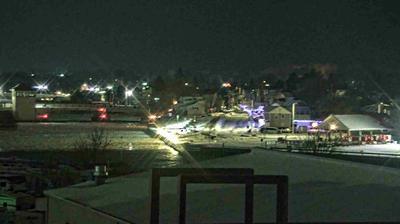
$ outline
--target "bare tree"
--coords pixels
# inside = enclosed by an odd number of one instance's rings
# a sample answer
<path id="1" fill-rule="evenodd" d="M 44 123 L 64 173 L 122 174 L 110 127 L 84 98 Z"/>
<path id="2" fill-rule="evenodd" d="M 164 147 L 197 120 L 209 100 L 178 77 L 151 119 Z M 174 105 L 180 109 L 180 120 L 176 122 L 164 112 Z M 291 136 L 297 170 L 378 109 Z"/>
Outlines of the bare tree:
<path id="1" fill-rule="evenodd" d="M 111 141 L 107 133 L 104 128 L 96 128 L 85 136 L 81 136 L 73 143 L 73 147 L 75 151 L 79 153 L 81 161 L 86 168 L 96 163 L 106 162 L 102 159 L 105 150 L 111 145 Z"/>

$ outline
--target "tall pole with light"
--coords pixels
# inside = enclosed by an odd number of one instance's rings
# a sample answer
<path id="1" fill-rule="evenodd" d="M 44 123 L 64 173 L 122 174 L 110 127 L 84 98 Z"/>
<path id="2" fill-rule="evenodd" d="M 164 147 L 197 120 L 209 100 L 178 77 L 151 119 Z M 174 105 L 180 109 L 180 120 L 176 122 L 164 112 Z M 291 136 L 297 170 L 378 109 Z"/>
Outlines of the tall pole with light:
<path id="1" fill-rule="evenodd" d="M 133 90 L 131 89 L 126 88 L 125 91 L 125 105 L 128 106 L 128 101 L 129 97 L 133 96 Z"/>
<path id="2" fill-rule="evenodd" d="M 293 103 L 292 104 L 292 132 L 294 135 L 295 131 L 295 120 L 296 108 L 297 102 Z"/>

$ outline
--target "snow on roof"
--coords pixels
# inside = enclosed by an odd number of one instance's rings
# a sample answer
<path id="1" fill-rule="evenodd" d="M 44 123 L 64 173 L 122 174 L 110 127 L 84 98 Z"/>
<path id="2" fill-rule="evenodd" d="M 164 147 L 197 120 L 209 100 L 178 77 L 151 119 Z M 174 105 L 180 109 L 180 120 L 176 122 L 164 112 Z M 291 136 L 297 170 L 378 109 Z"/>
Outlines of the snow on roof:
<path id="1" fill-rule="evenodd" d="M 279 106 L 275 107 L 270 107 L 269 113 L 272 114 L 291 114 L 291 112 L 289 110 L 282 106 Z"/>
<path id="2" fill-rule="evenodd" d="M 332 115 L 327 118 L 324 122 L 331 122 L 331 119 L 337 120 L 339 122 L 346 127 L 344 128 L 347 129 L 351 131 L 353 130 L 357 130 L 361 131 L 366 130 L 385 130 L 389 129 L 385 127 L 380 124 L 377 120 L 372 117 L 368 115 L 356 114 L 350 114 L 346 115 Z"/>
<path id="3" fill-rule="evenodd" d="M 274 175 L 289 175 L 289 220 L 299 222 L 346 221 L 351 222 L 400 220 L 400 209 L 398 187 L 400 183 L 400 175 L 398 170 L 384 167 L 297 154 L 286 153 L 257 149 L 249 153 L 200 162 L 201 167 L 216 168 L 254 168 L 255 174 Z M 108 179 L 104 185 L 96 186 L 88 183 L 47 191 L 46 195 L 57 198 L 78 202 L 95 209 L 135 223 L 149 223 L 149 190 L 150 172 L 138 174 Z M 244 187 L 235 185 L 211 185 L 191 186 L 187 188 L 187 222 L 192 223 L 210 223 L 239 222 L 243 219 Z M 276 188 L 259 185 L 254 188 L 255 197 L 254 216 L 256 222 L 274 222 Z M 177 180 L 173 178 L 164 178 L 161 184 L 161 192 L 160 223 L 177 223 L 176 217 L 177 211 Z"/>

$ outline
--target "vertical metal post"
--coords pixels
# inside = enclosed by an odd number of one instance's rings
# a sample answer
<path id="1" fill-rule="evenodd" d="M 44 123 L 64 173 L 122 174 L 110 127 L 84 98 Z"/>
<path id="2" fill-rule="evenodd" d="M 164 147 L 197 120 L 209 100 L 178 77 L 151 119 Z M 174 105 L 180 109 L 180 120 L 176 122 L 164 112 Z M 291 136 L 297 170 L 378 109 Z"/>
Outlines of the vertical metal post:
<path id="1" fill-rule="evenodd" d="M 245 191 L 245 221 L 244 223 L 248 224 L 252 224 L 253 222 L 253 209 L 254 191 L 254 186 L 252 176 L 250 176 L 246 178 Z"/>
<path id="2" fill-rule="evenodd" d="M 282 177 L 282 179 L 278 182 L 277 187 L 277 208 L 276 219 L 276 223 L 281 224 L 287 224 L 288 222 L 288 178 L 286 177 Z"/>
<path id="3" fill-rule="evenodd" d="M 178 198 L 177 203 L 178 201 L 178 206 L 177 204 L 178 210 L 177 208 L 178 214 L 178 223 L 181 224 L 185 224 L 186 222 L 186 182 L 184 182 L 181 176 L 179 176 L 178 193 L 177 191 Z"/>
<path id="4" fill-rule="evenodd" d="M 293 135 L 295 132 L 295 130 L 294 125 L 295 127 L 294 123 L 296 111 L 296 104 L 298 103 L 293 103 L 292 106 L 292 131 Z"/>
<path id="5" fill-rule="evenodd" d="M 160 178 L 156 170 L 153 169 L 151 173 L 150 192 L 151 201 L 149 202 L 151 203 L 150 208 L 150 223 L 153 224 L 158 224 L 159 222 L 159 214 L 160 194 L 160 183 L 159 178 Z"/>

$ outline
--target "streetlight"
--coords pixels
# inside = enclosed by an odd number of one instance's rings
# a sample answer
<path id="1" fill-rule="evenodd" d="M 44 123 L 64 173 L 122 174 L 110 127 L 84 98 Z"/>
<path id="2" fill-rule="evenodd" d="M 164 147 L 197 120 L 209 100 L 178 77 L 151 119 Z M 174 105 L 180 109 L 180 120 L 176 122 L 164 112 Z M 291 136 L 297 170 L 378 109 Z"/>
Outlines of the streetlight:
<path id="1" fill-rule="evenodd" d="M 228 82 L 226 82 L 222 84 L 222 87 L 229 88 L 231 87 L 231 84 Z"/>
<path id="2" fill-rule="evenodd" d="M 133 91 L 131 88 L 130 90 L 126 88 L 125 93 L 125 104 L 127 107 L 128 103 L 128 98 L 132 96 L 133 96 Z"/>
<path id="3" fill-rule="evenodd" d="M 294 135 L 295 131 L 295 127 L 294 129 L 295 123 L 294 124 L 295 119 L 296 109 L 297 102 L 293 103 L 292 104 L 292 132 Z"/>
<path id="4" fill-rule="evenodd" d="M 89 89 L 89 87 L 87 83 L 83 83 L 80 88 L 82 92 L 83 91 L 88 91 Z"/>
<path id="5" fill-rule="evenodd" d="M 43 91 L 47 91 L 48 89 L 48 85 L 44 84 L 39 84 L 35 86 L 32 87 L 38 90 L 36 91 L 42 92 Z"/>

